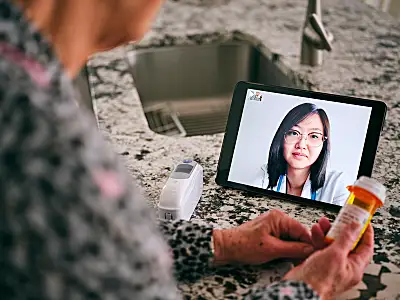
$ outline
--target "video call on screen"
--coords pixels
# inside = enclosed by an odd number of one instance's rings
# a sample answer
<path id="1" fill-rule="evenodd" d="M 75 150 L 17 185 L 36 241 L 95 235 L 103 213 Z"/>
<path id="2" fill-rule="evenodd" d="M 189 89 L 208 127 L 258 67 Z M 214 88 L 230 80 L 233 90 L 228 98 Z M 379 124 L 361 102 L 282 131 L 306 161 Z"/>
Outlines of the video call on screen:
<path id="1" fill-rule="evenodd" d="M 372 108 L 356 105 L 332 102 L 321 100 L 249 89 L 248 88 L 244 105 L 231 165 L 228 177 L 228 181 L 273 191 L 299 196 L 304 198 L 343 206 L 349 194 L 347 186 L 353 184 L 357 177 Z"/>

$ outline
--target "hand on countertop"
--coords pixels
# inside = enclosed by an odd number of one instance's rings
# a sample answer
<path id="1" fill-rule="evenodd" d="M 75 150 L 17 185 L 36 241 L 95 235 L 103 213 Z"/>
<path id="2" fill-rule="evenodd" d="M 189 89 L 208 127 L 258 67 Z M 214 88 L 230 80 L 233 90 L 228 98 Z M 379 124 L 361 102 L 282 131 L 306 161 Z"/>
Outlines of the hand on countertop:
<path id="1" fill-rule="evenodd" d="M 264 214 L 237 227 L 229 229 L 214 229 L 213 233 L 214 243 L 214 265 L 233 264 L 239 263 L 244 264 L 259 264 L 280 258 L 290 258 L 303 259 L 309 256 L 314 250 L 310 232 L 304 225 L 278 210 L 272 210 Z"/>
<path id="2" fill-rule="evenodd" d="M 302 281 L 308 284 L 320 295 L 322 299 L 331 299 L 357 285 L 362 279 L 364 271 L 372 259 L 374 246 L 374 234 L 372 226 L 369 225 L 356 249 L 351 253 L 351 249 L 358 236 L 358 231 L 356 230 L 359 225 L 357 223 L 347 226 L 338 239 L 328 246 L 321 250 L 318 250 L 300 265 L 291 270 L 285 275 L 284 280 L 289 280 Z M 322 245 L 320 237 L 326 234 L 330 227 L 329 221 L 321 219 L 319 223 L 313 226 L 313 235 L 312 239 Z"/>

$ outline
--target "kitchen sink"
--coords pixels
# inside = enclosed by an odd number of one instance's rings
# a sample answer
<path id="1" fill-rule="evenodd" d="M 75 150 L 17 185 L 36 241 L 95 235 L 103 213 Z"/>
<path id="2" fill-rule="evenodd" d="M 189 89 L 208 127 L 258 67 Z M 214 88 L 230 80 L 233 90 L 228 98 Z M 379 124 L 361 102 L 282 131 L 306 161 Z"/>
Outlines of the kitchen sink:
<path id="1" fill-rule="evenodd" d="M 205 135 L 220 133 L 225 131 L 231 101 L 234 88 L 237 82 L 242 80 L 258 83 L 304 88 L 292 78 L 279 65 L 279 56 L 274 54 L 264 54 L 257 48 L 247 42 L 237 41 L 201 45 L 173 46 L 154 48 L 135 49 L 127 52 L 127 57 L 136 88 L 150 129 L 159 134 L 188 136 Z"/>

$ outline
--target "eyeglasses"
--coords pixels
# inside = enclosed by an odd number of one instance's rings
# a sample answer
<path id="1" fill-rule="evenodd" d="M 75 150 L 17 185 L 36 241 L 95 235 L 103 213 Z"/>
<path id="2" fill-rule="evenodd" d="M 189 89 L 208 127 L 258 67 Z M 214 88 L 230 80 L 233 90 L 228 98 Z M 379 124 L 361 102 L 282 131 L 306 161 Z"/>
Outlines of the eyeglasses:
<path id="1" fill-rule="evenodd" d="M 287 132 L 286 132 L 284 136 L 285 142 L 289 144 L 293 144 L 299 142 L 304 135 L 307 141 L 309 146 L 313 147 L 317 147 L 321 145 L 326 139 L 327 141 L 327 137 L 320 133 L 314 132 L 313 132 L 306 134 L 302 134 L 299 132 L 295 130 L 291 130 Z"/>

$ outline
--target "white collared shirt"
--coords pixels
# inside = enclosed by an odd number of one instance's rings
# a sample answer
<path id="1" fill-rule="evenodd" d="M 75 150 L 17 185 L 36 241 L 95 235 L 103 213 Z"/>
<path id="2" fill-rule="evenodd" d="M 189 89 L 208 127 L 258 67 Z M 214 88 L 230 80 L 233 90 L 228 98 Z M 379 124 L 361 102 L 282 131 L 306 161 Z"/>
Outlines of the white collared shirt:
<path id="1" fill-rule="evenodd" d="M 350 193 L 346 187 L 345 173 L 331 170 L 326 172 L 325 182 L 323 187 L 322 187 L 316 191 L 316 201 L 334 204 L 343 206 L 347 199 Z M 265 189 L 267 189 L 269 181 L 268 180 L 267 166 L 263 165 L 261 168 L 260 176 L 255 180 L 253 186 Z M 301 197 L 311 199 L 311 184 L 310 177 L 308 177 L 304 185 L 302 190 Z M 279 192 L 278 189 L 278 184 L 271 189 L 278 192 L 286 193 L 286 186 L 287 178 L 284 174 Z"/>

